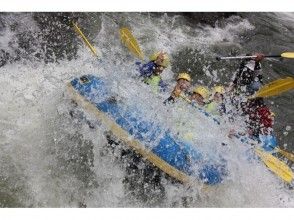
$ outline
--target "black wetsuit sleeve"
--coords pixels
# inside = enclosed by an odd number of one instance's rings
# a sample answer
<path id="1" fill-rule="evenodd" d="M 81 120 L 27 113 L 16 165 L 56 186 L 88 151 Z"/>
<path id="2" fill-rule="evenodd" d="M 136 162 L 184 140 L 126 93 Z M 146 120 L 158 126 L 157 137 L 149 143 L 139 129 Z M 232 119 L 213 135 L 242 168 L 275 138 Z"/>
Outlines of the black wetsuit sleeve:
<path id="1" fill-rule="evenodd" d="M 174 103 L 175 101 L 174 97 L 171 96 L 163 102 L 165 104 L 163 105 Z"/>
<path id="2" fill-rule="evenodd" d="M 239 80 L 245 67 L 245 61 L 242 61 L 239 67 L 239 68 L 235 74 L 235 75 L 232 82 L 234 86 L 234 88 L 237 84 L 238 82 L 238 78 Z"/>
<path id="3" fill-rule="evenodd" d="M 261 69 L 261 65 L 260 62 L 256 61 L 255 60 L 255 65 L 254 70 L 260 70 Z"/>

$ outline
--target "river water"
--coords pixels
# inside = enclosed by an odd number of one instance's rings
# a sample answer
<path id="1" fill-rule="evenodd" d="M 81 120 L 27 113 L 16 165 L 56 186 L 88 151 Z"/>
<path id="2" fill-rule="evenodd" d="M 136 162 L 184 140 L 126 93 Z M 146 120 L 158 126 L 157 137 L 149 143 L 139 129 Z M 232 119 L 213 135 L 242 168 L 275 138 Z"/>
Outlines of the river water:
<path id="1" fill-rule="evenodd" d="M 0 47 L 1 51 L 0 88 L 0 207 L 201 207 L 294 207 L 293 190 L 271 173 L 260 162 L 249 163 L 242 159 L 235 157 L 234 153 L 241 151 L 236 141 L 229 144 L 232 149 L 225 157 L 231 164 L 228 179 L 223 183 L 207 191 L 201 185 L 185 186 L 162 176 L 159 186 L 145 181 L 136 173 L 137 183 L 131 186 L 125 180 L 128 162 L 119 159 L 119 153 L 106 147 L 107 141 L 105 134 L 106 129 L 102 124 L 91 129 L 88 122 L 97 123 L 92 115 L 79 109 L 74 113 L 79 117 L 71 117 L 70 113 L 73 106 L 66 92 L 66 84 L 74 77 L 89 73 L 109 78 L 115 83 L 113 89 L 129 101 L 136 101 L 147 110 L 152 106 L 160 109 L 162 104 L 136 78 L 135 59 L 120 42 L 118 30 L 124 26 L 131 28 L 145 54 L 149 55 L 155 50 L 165 50 L 170 54 L 172 66 L 165 71 L 163 78 L 172 85 L 176 74 L 181 71 L 187 71 L 191 73 L 194 82 L 212 86 L 217 83 L 228 84 L 234 72 L 238 67 L 238 61 L 215 61 L 215 55 L 235 55 L 256 52 L 262 52 L 266 54 L 279 54 L 285 51 L 293 51 L 294 13 L 242 13 L 223 18 L 211 25 L 199 22 L 199 18 L 181 13 L 168 14 L 164 13 L 50 13 L 0 13 Z M 294 150 L 293 125 L 293 91 L 267 99 L 267 103 L 276 115 L 275 131 L 281 147 L 289 151 Z M 293 75 L 294 65 L 293 60 L 267 59 L 262 62 L 265 82 Z M 215 137 L 221 144 L 224 133 L 210 123 L 204 121 L 195 133 L 207 151 L 213 151 L 210 140 L 206 138 L 211 131 Z M 69 25 L 71 18 L 77 19 L 81 27 L 98 51 L 99 59 L 94 58 L 90 51 L 76 35 Z M 159 112 L 156 116 L 163 123 L 172 125 L 173 120 L 177 120 L 175 112 L 167 121 L 165 115 Z M 189 108 L 181 119 L 189 121 L 193 113 Z M 149 165 L 141 161 L 139 166 L 147 169 Z M 117 148 L 127 147 L 120 144 Z M 165 92 L 162 97 L 169 96 Z"/>

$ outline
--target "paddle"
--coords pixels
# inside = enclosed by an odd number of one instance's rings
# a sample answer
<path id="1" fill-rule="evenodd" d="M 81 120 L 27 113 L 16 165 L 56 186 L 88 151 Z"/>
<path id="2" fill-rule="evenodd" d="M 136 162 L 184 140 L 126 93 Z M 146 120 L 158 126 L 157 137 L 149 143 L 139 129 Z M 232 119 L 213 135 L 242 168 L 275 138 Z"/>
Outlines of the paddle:
<path id="1" fill-rule="evenodd" d="M 283 79 L 279 79 L 265 85 L 255 94 L 251 97 L 249 98 L 264 97 L 268 97 L 278 95 L 284 92 L 289 90 L 294 89 L 294 78 L 292 77 L 287 77 Z"/>
<path id="2" fill-rule="evenodd" d="M 74 29 L 78 35 L 80 35 L 85 44 L 86 44 L 95 56 L 98 57 L 97 53 L 95 49 L 90 43 L 86 37 L 80 29 L 76 23 L 72 22 L 72 24 L 74 28 Z"/>
<path id="3" fill-rule="evenodd" d="M 294 154 L 288 152 L 279 148 L 277 148 L 275 152 L 282 154 L 284 157 L 293 162 L 294 162 Z"/>
<path id="4" fill-rule="evenodd" d="M 278 58 L 280 57 L 285 58 L 294 59 L 294 52 L 285 52 L 279 55 L 266 55 L 265 58 Z M 217 55 L 216 60 L 220 61 L 221 60 L 225 60 L 238 59 L 242 59 L 255 58 L 258 56 L 252 55 L 250 56 L 238 56 L 226 57 L 222 57 L 218 56 Z"/>
<path id="5" fill-rule="evenodd" d="M 266 152 L 265 152 L 259 148 L 255 148 L 255 152 L 266 165 L 269 169 L 286 182 L 289 183 L 291 183 L 294 177 L 294 175 L 292 171 L 285 163 L 281 161 L 277 158 L 270 154 Z"/>
<path id="6" fill-rule="evenodd" d="M 140 48 L 138 43 L 137 42 L 137 41 L 128 28 L 124 27 L 125 28 L 121 28 L 119 32 L 120 32 L 120 37 L 123 44 L 137 57 L 142 60 L 144 59 L 144 55 Z"/>
<path id="7" fill-rule="evenodd" d="M 294 175 L 294 174 L 287 164 L 280 160 L 276 157 L 271 154 L 276 152 L 275 151 L 271 152 L 270 153 L 265 151 L 260 147 L 255 147 L 257 148 L 254 148 L 255 153 L 258 155 L 261 160 L 269 169 L 270 170 L 278 176 L 285 181 L 289 183 L 292 181 L 293 181 Z M 238 135 L 233 135 L 243 143 L 247 143 L 248 145 L 248 140 L 245 136 L 245 138 L 243 138 Z M 277 150 L 279 150 L 278 147 Z"/>

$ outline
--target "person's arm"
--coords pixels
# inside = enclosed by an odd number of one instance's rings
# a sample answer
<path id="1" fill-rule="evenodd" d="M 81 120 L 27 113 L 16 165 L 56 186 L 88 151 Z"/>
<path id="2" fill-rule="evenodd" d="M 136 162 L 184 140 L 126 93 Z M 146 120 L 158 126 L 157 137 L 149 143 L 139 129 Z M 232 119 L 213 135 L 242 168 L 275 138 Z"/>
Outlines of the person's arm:
<path id="1" fill-rule="evenodd" d="M 169 98 L 164 101 L 164 104 L 170 103 L 174 103 L 176 98 L 179 97 L 179 96 L 181 92 L 181 89 L 180 91 L 177 85 L 176 85 Z"/>
<path id="2" fill-rule="evenodd" d="M 246 61 L 242 61 L 239 66 L 238 70 L 235 72 L 233 78 L 232 76 L 232 80 L 228 88 L 228 91 L 232 91 L 236 88 L 238 81 L 238 80 L 241 76 L 243 71 L 244 71 Z"/>
<path id="3" fill-rule="evenodd" d="M 166 99 L 163 103 L 164 105 L 168 104 L 176 102 L 175 101 L 175 100 L 173 96 L 170 96 L 170 97 Z"/>
<path id="4" fill-rule="evenodd" d="M 168 84 L 166 83 L 161 79 L 159 83 L 160 89 L 160 91 L 165 92 L 167 90 Z"/>
<path id="5" fill-rule="evenodd" d="M 264 59 L 265 55 L 261 53 L 254 53 L 256 54 L 252 54 L 255 56 L 256 56 L 256 57 L 249 60 L 245 64 L 245 68 L 246 66 L 248 67 L 248 65 L 246 65 L 247 63 L 254 61 L 254 65 L 253 63 L 252 68 L 249 68 L 251 71 L 260 70 L 261 68 L 261 61 Z"/>
<path id="6" fill-rule="evenodd" d="M 238 72 L 236 72 L 232 78 L 232 80 L 229 85 L 227 89 L 228 92 L 232 92 L 236 87 L 238 82 L 238 78 L 240 77 L 240 73 Z"/>

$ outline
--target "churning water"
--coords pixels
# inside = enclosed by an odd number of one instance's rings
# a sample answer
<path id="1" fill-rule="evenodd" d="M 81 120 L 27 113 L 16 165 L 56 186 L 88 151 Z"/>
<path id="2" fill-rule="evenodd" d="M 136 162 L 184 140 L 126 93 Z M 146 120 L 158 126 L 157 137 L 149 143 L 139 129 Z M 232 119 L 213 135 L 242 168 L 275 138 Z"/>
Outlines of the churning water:
<path id="1" fill-rule="evenodd" d="M 65 15 L 34 13 L 1 13 L 0 18 L 0 46 L 2 58 L 0 72 L 0 207 L 207 207 L 294 207 L 294 196 L 293 191 L 257 161 L 248 162 L 242 154 L 247 151 L 239 142 L 225 137 L 230 127 L 220 128 L 190 107 L 178 102 L 167 117 L 161 101 L 168 97 L 168 93 L 154 95 L 148 87 L 138 80 L 135 61 L 137 61 L 121 43 L 118 31 L 123 26 L 130 27 L 147 56 L 156 50 L 164 50 L 170 54 L 172 66 L 164 72 L 163 77 L 172 87 L 176 73 L 180 71 L 188 71 L 193 75 L 194 83 L 200 83 L 212 86 L 217 83 L 227 84 L 238 66 L 238 62 L 215 62 L 215 55 L 242 54 L 253 52 L 262 52 L 266 54 L 293 51 L 294 13 L 244 13 L 239 16 L 235 15 L 217 22 L 214 27 L 203 24 L 194 24 L 182 14 L 114 13 L 82 13 L 74 15 L 75 19 L 80 16 L 79 23 L 98 51 L 100 59 L 95 59 L 83 43 L 75 34 L 68 24 L 68 19 Z M 127 152 L 127 147 L 118 142 L 110 147 L 107 138 L 108 126 L 99 124 L 93 115 L 84 111 L 72 103 L 66 91 L 66 84 L 73 78 L 89 73 L 111 79 L 113 91 L 120 95 L 125 102 L 134 103 L 141 106 L 147 117 L 156 118 L 160 123 L 173 129 L 179 121 L 187 121 L 186 125 L 181 128 L 183 133 L 193 130 L 195 138 L 194 142 L 206 152 L 223 154 L 228 163 L 229 174 L 224 183 L 206 190 L 202 183 L 187 187 L 168 178 L 157 170 L 150 171 L 151 175 L 150 179 L 160 178 L 159 184 L 146 179 L 143 173 L 152 168 L 147 162 L 131 154 L 122 160 L 120 148 Z M 271 98 L 267 102 L 276 114 L 275 130 L 281 146 L 293 151 L 293 92 L 289 92 L 277 97 Z M 263 60 L 263 70 L 266 82 L 293 74 L 294 66 L 293 60 Z M 129 174 L 129 166 L 134 157 L 139 160 L 139 171 Z M 222 142 L 226 142 L 226 148 L 222 147 Z"/>

